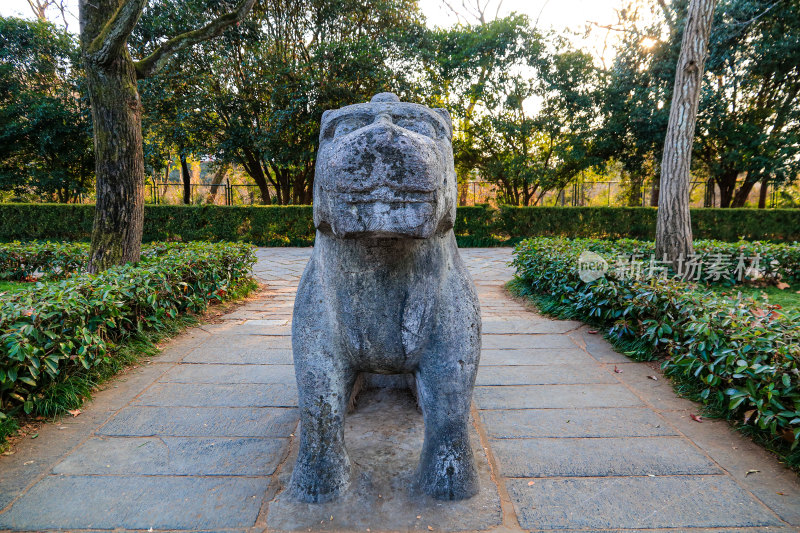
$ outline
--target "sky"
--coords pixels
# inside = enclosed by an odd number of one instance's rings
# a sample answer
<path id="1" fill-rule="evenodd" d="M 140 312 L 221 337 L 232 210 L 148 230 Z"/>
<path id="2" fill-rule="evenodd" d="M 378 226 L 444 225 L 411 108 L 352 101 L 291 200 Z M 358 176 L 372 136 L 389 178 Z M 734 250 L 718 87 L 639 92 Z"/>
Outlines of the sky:
<path id="1" fill-rule="evenodd" d="M 496 12 L 501 17 L 513 12 L 525 14 L 542 30 L 553 29 L 561 33 L 568 32 L 575 44 L 593 55 L 599 61 L 609 61 L 612 53 L 611 47 L 604 47 L 608 31 L 597 27 L 595 23 L 601 25 L 614 24 L 617 20 L 616 9 L 620 8 L 623 0 L 477 0 L 484 4 L 488 1 L 487 18 L 494 18 Z M 445 5 L 444 0 L 419 0 L 419 5 L 430 26 L 447 27 L 457 22 L 456 16 Z M 0 0 L 0 15 L 33 18 L 32 12 L 26 0 Z M 77 0 L 65 0 L 71 15 L 67 20 L 69 31 L 77 32 Z M 474 5 L 475 0 L 448 0 L 451 6 L 463 14 L 465 11 L 461 1 Z M 54 8 L 51 15 L 54 21 L 60 19 L 60 15 Z M 587 36 L 587 27 L 592 28 Z M 472 19 L 466 18 L 462 20 L 475 21 Z"/>

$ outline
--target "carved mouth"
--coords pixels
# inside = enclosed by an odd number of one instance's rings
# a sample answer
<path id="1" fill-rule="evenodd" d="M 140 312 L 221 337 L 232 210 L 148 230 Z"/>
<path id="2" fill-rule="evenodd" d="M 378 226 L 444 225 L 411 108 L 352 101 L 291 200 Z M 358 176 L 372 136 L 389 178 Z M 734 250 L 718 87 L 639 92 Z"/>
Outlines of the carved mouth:
<path id="1" fill-rule="evenodd" d="M 382 188 L 371 191 L 365 192 L 339 192 L 338 194 L 342 201 L 348 204 L 369 204 L 374 203 L 397 204 L 432 203 L 436 203 L 436 192 L 398 191 L 386 188 Z"/>

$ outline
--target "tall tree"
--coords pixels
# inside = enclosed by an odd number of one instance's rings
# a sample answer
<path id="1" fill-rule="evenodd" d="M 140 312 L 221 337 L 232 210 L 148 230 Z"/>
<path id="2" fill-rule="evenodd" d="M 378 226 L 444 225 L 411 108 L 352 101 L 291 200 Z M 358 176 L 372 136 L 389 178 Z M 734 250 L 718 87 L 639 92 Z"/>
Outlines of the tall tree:
<path id="1" fill-rule="evenodd" d="M 35 22 L 14 18 L 0 18 L 0 190 L 9 191 L 24 198 L 45 201 L 68 202 L 91 189 L 93 179 L 90 119 L 80 63 L 80 54 L 77 44 L 69 34 L 44 21 Z"/>
<path id="2" fill-rule="evenodd" d="M 709 38 L 716 0 L 691 0 L 677 64 L 673 93 L 661 167 L 661 174 L 656 233 L 656 255 L 663 260 L 675 263 L 680 258 L 687 258 L 694 253 L 692 237 L 689 203 L 690 171 L 697 113 Z"/>
<path id="3" fill-rule="evenodd" d="M 128 49 L 127 43 L 147 0 L 80 0 L 80 38 L 93 117 L 97 197 L 91 247 L 89 270 L 95 272 L 110 266 L 139 260 L 143 227 L 144 173 L 141 109 L 137 80 L 151 75 L 164 65 L 174 53 L 219 35 L 228 27 L 241 21 L 251 9 L 256 0 L 241 0 L 234 10 L 213 20 L 201 28 L 183 33 L 165 41 L 148 56 L 135 62 Z"/>

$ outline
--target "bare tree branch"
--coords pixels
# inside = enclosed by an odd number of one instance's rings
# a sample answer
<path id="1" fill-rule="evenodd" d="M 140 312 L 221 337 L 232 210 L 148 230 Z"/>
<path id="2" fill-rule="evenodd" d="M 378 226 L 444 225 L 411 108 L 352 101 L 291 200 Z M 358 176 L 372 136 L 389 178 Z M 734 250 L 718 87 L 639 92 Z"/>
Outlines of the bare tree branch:
<path id="1" fill-rule="evenodd" d="M 150 76 L 159 70 L 171 56 L 179 51 L 198 43 L 220 35 L 226 28 L 243 20 L 253 7 L 255 0 L 241 0 L 237 7 L 231 12 L 221 16 L 201 28 L 181 34 L 167 41 L 148 56 L 135 63 L 137 78 L 142 79 Z"/>
<path id="2" fill-rule="evenodd" d="M 123 3 L 106 23 L 98 35 L 94 38 L 87 51 L 87 56 L 97 64 L 106 65 L 115 59 L 125 45 L 139 18 L 147 0 L 128 0 Z"/>

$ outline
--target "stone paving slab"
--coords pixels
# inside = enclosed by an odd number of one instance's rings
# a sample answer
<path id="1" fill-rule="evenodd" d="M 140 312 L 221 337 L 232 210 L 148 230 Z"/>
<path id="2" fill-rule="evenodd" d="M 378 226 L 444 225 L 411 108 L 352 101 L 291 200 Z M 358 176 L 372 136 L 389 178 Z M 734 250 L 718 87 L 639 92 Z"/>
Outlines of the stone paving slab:
<path id="1" fill-rule="evenodd" d="M 560 334 L 542 334 L 538 335 L 526 334 L 487 334 L 482 336 L 482 349 L 516 349 L 525 348 L 568 349 L 576 347 L 575 343 L 567 336 Z"/>
<path id="2" fill-rule="evenodd" d="M 210 383 L 231 384 L 248 383 L 271 384 L 276 383 L 295 384 L 294 366 L 289 364 L 261 365 L 256 364 L 244 365 L 210 364 L 185 364 L 171 369 L 162 375 L 158 382 L 175 383 Z"/>
<path id="3" fill-rule="evenodd" d="M 677 397 L 655 364 L 632 362 L 584 325 L 541 317 L 507 295 L 502 286 L 512 275 L 509 249 L 468 249 L 461 252 L 477 284 L 484 325 L 483 347 L 474 399 L 472 440 L 481 475 L 481 495 L 465 502 L 449 503 L 430 500 L 415 491 L 411 482 L 421 446 L 422 420 L 413 403 L 390 396 L 360 400 L 358 409 L 348 416 L 346 438 L 357 472 L 354 490 L 335 503 L 318 506 L 297 505 L 284 494 L 297 449 L 298 414 L 291 353 L 290 322 L 296 288 L 311 249 L 258 249 L 255 271 L 267 288 L 232 312 L 170 341 L 161 356 L 127 371 L 98 394 L 79 417 L 43 426 L 37 439 L 20 443 L 13 456 L 0 457 L 0 529 L 106 531 L 184 531 L 261 533 L 266 530 L 361 531 L 455 530 L 508 532 L 533 531 L 623 531 L 786 532 L 800 529 L 800 485 L 796 476 L 778 464 L 771 455 L 720 421 L 693 422 L 689 415 L 700 411 L 696 404 Z"/>
<path id="4" fill-rule="evenodd" d="M 141 476 L 48 476 L 36 484 L 8 511 L 0 515 L 0 528 L 36 530 L 79 528 L 94 529 L 204 529 L 234 527 L 248 527 L 255 523 L 268 480 L 263 478 L 229 477 Z"/>
<path id="5" fill-rule="evenodd" d="M 134 438 L 126 437 L 101 437 L 90 439 L 55 467 L 52 472 L 56 474 L 79 475 L 197 475 L 202 476 L 229 475 L 270 476 L 285 455 L 288 439 L 153 437 Z"/>
<path id="6" fill-rule="evenodd" d="M 552 479 L 512 479 L 507 481 L 508 489 L 514 500 L 520 526 L 526 529 L 602 529 L 673 528 L 684 530 L 688 528 L 780 526 L 784 525 L 772 512 L 756 501 L 727 476 L 658 476 L 654 477 L 620 477 Z"/>
<path id="7" fill-rule="evenodd" d="M 501 472 L 507 477 L 577 477 L 718 474 L 723 473 L 709 458 L 686 440 L 680 437 L 669 438 L 660 436 L 632 438 L 549 438 L 492 440 L 492 448 L 499 460 Z"/>
<path id="8" fill-rule="evenodd" d="M 473 397 L 479 409 L 543 409 L 610 407 L 637 407 L 643 405 L 642 401 L 625 387 L 618 384 L 594 384 L 590 385 L 558 385 L 538 386 L 534 385 L 516 386 L 479 386 L 475 388 Z"/>
<path id="9" fill-rule="evenodd" d="M 587 438 L 610 437 L 675 436 L 679 434 L 665 420 L 648 408 L 598 408 L 594 409 L 531 409 L 485 410 L 480 411 L 480 416 L 487 430 L 488 436 L 497 439 L 508 438 L 512 439 L 546 437 L 582 437 Z"/>
<path id="10" fill-rule="evenodd" d="M 479 368 L 476 381 L 476 385 L 537 385 L 611 383 L 616 384 L 617 382 L 610 374 L 603 369 L 596 366 L 570 365 L 541 365 L 539 366 L 487 366 Z"/>
<path id="11" fill-rule="evenodd" d="M 481 367 L 492 366 L 537 365 L 562 365 L 560 364 L 591 366 L 595 365 L 595 360 L 585 352 L 576 347 L 564 349 L 522 349 L 510 350 L 482 349 L 480 363 Z"/>
<path id="12" fill-rule="evenodd" d="M 212 407 L 216 406 L 231 407 L 297 407 L 297 391 L 296 384 L 277 383 L 265 384 L 247 383 L 231 384 L 185 383 L 157 383 L 152 386 L 133 402 L 133 405 L 148 406 Z"/>
<path id="13" fill-rule="evenodd" d="M 299 419 L 298 409 L 276 408 L 253 408 L 155 407 L 127 407 L 110 421 L 98 430 L 97 434 L 111 436 L 218 436 L 241 437 L 287 437 L 295 428 Z"/>
<path id="14" fill-rule="evenodd" d="M 235 350 L 231 349 L 229 344 L 227 348 L 208 347 L 203 346 L 194 350 L 183 359 L 183 363 L 208 363 L 227 364 L 260 365 L 269 364 L 282 365 L 293 364 L 292 352 L 289 348 L 278 349 L 260 348 L 256 346 L 242 346 Z"/>

